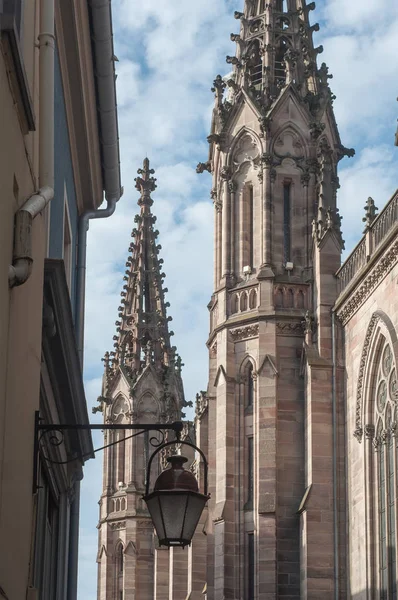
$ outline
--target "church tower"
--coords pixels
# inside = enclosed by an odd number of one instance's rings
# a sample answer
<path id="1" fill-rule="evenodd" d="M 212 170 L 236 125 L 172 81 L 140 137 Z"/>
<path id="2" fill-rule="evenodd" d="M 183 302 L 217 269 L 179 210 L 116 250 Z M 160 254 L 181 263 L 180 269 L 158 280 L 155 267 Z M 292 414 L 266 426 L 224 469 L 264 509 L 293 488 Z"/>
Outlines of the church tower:
<path id="1" fill-rule="evenodd" d="M 149 160 L 145 159 L 136 181 L 136 187 L 140 194 L 138 202 L 141 211 L 136 216 L 125 274 L 113 351 L 105 355 L 102 395 L 99 399 L 105 422 L 118 424 L 129 423 L 173 422 L 183 417 L 182 408 L 186 406 L 181 375 L 181 360 L 170 340 L 173 333 L 167 325 L 172 319 L 166 315 L 169 303 L 165 301 L 163 259 L 159 258 L 161 247 L 157 242 L 156 218 L 151 211 L 153 203 L 151 196 L 156 186 Z M 154 600 L 154 569 L 155 555 L 153 526 L 143 499 L 146 467 L 151 449 L 149 435 L 134 436 L 125 431 L 105 431 L 103 443 L 109 447 L 104 451 L 103 490 L 100 501 L 98 568 L 98 600 Z"/>
<path id="2" fill-rule="evenodd" d="M 202 429 L 208 428 L 208 452 L 210 464 L 211 501 L 208 534 L 207 600 L 273 600 L 277 598 L 335 599 L 344 577 L 344 557 L 339 558 L 341 535 L 338 513 L 344 510 L 344 494 L 340 494 L 336 429 L 336 385 L 332 384 L 336 366 L 333 355 L 331 309 L 337 294 L 335 273 L 339 267 L 343 243 L 336 197 L 338 187 L 337 164 L 343 156 L 354 152 L 342 147 L 333 111 L 334 97 L 328 84 L 331 77 L 325 64 L 316 64 L 323 46 L 314 47 L 313 34 L 320 26 L 310 24 L 309 16 L 316 3 L 305 4 L 305 0 L 246 0 L 243 12 L 234 12 L 239 30 L 230 37 L 236 44 L 236 53 L 226 58 L 233 71 L 226 77 L 217 76 L 212 89 L 215 98 L 207 162 L 198 164 L 198 172 L 211 172 L 215 227 L 214 260 L 214 291 L 210 304 L 210 334 L 209 339 L 210 373 L 206 405 L 198 417 Z"/>

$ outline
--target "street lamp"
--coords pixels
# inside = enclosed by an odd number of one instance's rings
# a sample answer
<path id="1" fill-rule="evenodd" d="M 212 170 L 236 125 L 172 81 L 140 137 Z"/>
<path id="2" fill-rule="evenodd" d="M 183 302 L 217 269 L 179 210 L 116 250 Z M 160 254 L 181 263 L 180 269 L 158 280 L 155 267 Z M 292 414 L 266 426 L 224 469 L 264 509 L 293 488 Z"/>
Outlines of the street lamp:
<path id="1" fill-rule="evenodd" d="M 170 430 L 174 431 L 176 437 L 174 441 L 157 444 L 148 462 L 145 496 L 143 498 L 146 503 L 161 545 L 172 547 L 184 547 L 190 544 L 204 507 L 209 498 L 208 491 L 208 463 L 202 450 L 190 442 L 181 440 L 181 433 L 183 429 L 183 422 L 164 424 L 63 424 L 57 425 L 42 424 L 38 411 L 35 416 L 35 432 L 33 494 L 37 492 L 38 462 L 39 452 L 45 461 L 54 464 L 66 464 L 79 459 L 87 458 L 87 455 L 79 456 L 63 461 L 52 460 L 44 450 L 46 439 L 49 446 L 58 447 L 64 442 L 64 431 L 73 430 L 140 430 L 129 437 L 133 437 L 151 431 L 156 431 L 162 434 L 164 440 L 164 431 Z M 154 459 L 157 454 L 169 446 L 177 444 L 189 446 L 199 453 L 203 459 L 204 469 L 204 494 L 200 493 L 198 483 L 193 473 L 184 469 L 183 465 L 188 459 L 179 455 L 170 456 L 167 460 L 172 466 L 160 474 L 151 493 L 149 492 L 151 467 Z M 129 438 L 125 438 L 94 450 L 94 453 L 124 441 Z"/>
<path id="2" fill-rule="evenodd" d="M 184 547 L 190 544 L 203 510 L 209 498 L 208 491 L 207 473 L 208 467 L 206 459 L 202 451 L 194 445 L 184 441 L 177 441 L 163 444 L 153 453 L 148 463 L 146 486 L 146 492 L 143 498 L 146 503 L 154 525 L 159 541 L 159 545 L 171 547 Z M 149 493 L 150 483 L 150 474 L 152 462 L 157 453 L 166 447 L 176 443 L 192 447 L 202 455 L 204 467 L 204 494 L 200 493 L 198 483 L 193 473 L 184 469 L 183 465 L 188 459 L 180 455 L 170 456 L 167 460 L 172 466 L 162 472 L 157 479 L 153 491 Z"/>

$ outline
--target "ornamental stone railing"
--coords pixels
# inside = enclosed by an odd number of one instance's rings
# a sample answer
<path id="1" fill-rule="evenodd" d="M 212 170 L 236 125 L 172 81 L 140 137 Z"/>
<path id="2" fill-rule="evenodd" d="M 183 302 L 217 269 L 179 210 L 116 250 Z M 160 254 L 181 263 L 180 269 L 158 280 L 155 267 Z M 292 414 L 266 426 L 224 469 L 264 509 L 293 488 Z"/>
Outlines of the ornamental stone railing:
<path id="1" fill-rule="evenodd" d="M 338 292 L 341 293 L 355 276 L 367 263 L 366 242 L 364 237 L 354 249 L 337 273 L 338 285 Z"/>
<path id="2" fill-rule="evenodd" d="M 336 274 L 338 281 L 338 293 L 341 294 L 362 269 L 366 266 L 372 257 L 390 233 L 398 224 L 398 189 L 397 191 L 381 212 L 366 229 L 366 233 L 343 264 Z"/>

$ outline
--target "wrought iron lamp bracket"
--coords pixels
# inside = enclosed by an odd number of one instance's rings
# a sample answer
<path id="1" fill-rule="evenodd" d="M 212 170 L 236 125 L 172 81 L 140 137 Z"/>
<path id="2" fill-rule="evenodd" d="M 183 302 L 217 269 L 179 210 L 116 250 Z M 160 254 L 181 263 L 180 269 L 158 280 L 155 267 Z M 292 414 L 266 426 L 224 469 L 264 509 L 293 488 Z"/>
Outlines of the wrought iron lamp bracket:
<path id="1" fill-rule="evenodd" d="M 35 411 L 34 451 L 33 476 L 33 495 L 37 492 L 39 486 L 37 482 L 38 476 L 38 469 L 39 453 L 46 462 L 53 464 L 63 465 L 87 458 L 92 457 L 92 452 L 81 455 L 76 455 L 64 461 L 58 461 L 49 458 L 45 451 L 46 442 L 51 447 L 58 447 L 64 442 L 64 431 L 88 431 L 99 430 L 103 431 L 107 430 L 114 431 L 136 431 L 136 433 L 93 450 L 94 454 L 99 451 L 118 444 L 138 435 L 150 432 L 158 432 L 162 435 L 160 440 L 154 436 L 149 439 L 149 443 L 156 449 L 155 454 L 164 447 L 172 443 L 181 443 L 181 435 L 184 426 L 182 422 L 143 424 L 136 423 L 114 424 L 46 424 L 42 422 L 39 411 Z M 169 442 L 165 443 L 165 431 L 174 431 L 176 438 L 173 442 Z"/>

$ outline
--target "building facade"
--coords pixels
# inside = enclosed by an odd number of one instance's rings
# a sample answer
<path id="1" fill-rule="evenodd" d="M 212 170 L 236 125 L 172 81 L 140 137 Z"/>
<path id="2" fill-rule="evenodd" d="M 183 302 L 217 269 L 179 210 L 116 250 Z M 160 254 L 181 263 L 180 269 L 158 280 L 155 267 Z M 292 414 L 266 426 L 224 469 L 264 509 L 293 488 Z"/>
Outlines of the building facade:
<path id="1" fill-rule="evenodd" d="M 308 19 L 316 4 L 298 0 L 245 0 L 243 11 L 234 13 L 240 30 L 230 38 L 236 43 L 236 55 L 226 57 L 233 70 L 227 77 L 216 76 L 213 88 L 215 99 L 207 161 L 198 165 L 198 173 L 211 172 L 214 209 L 214 289 L 210 304 L 209 373 L 208 389 L 197 396 L 195 425 L 196 441 L 208 457 L 211 499 L 190 549 L 177 557 L 157 547 L 149 532 L 140 536 L 146 546 L 140 557 L 138 537 L 127 530 L 130 515 L 138 519 L 138 512 L 117 514 L 112 507 L 124 496 L 125 476 L 120 491 L 116 488 L 118 457 L 113 458 L 113 488 L 101 497 L 100 574 L 99 599 L 110 600 L 125 580 L 120 598 L 150 600 L 227 600 L 323 599 L 390 600 L 397 598 L 397 404 L 398 317 L 395 298 L 398 272 L 398 197 L 396 193 L 379 214 L 371 198 L 365 205 L 365 235 L 342 266 L 341 253 L 344 246 L 337 202 L 339 183 L 337 168 L 340 160 L 355 153 L 342 145 L 335 119 L 328 67 L 318 59 L 323 47 L 314 47 L 312 33 L 320 28 Z M 111 368 L 106 356 L 105 391 L 109 376 L 115 391 L 101 401 L 108 415 L 117 406 L 117 396 L 139 384 L 127 385 L 119 366 L 120 331 Z M 148 544 L 153 585 L 143 584 L 129 569 L 148 558 Z M 135 245 L 125 281 L 130 281 L 139 250 Z M 124 332 L 126 302 L 122 303 L 119 328 Z M 144 390 L 125 403 L 127 412 Z M 112 472 L 105 460 L 104 486 Z M 138 364 L 149 371 L 145 352 Z M 141 460 L 142 450 L 136 455 L 129 451 L 133 463 Z M 128 282 L 124 298 L 131 298 Z M 200 463 L 194 465 L 201 479 Z M 160 404 L 155 416 L 163 416 Z"/>
<path id="2" fill-rule="evenodd" d="M 94 0 L 89 2 L 42 0 L 35 2 L 4 0 L 0 5 L 0 113 L 2 137 L 0 143 L 0 184 L 2 199 L 2 217 L 0 221 L 0 518 L 0 596 L 17 600 L 75 600 L 77 595 L 77 565 L 80 481 L 84 462 L 93 455 L 91 436 L 86 432 L 68 432 L 55 446 L 49 442 L 50 436 L 42 435 L 38 455 L 34 453 L 35 415 L 39 410 L 42 424 L 89 423 L 82 377 L 85 252 L 88 218 L 111 215 L 121 194 L 114 64 L 110 5 Z M 107 209 L 97 211 L 106 193 Z"/>

